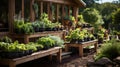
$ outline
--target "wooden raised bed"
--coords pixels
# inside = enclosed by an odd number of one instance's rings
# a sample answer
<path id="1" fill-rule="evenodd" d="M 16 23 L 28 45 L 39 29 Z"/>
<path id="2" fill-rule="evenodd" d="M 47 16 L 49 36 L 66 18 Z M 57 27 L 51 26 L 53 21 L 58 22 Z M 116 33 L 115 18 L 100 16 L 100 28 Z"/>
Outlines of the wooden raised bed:
<path id="1" fill-rule="evenodd" d="M 85 42 L 79 44 L 77 43 L 72 44 L 74 43 L 65 43 L 65 51 L 68 51 L 69 49 L 69 47 L 75 47 L 79 49 L 79 56 L 82 57 L 83 57 L 83 48 L 89 46 L 94 45 L 95 51 L 97 51 L 98 41 L 99 40 L 95 40 L 91 41 Z"/>
<path id="2" fill-rule="evenodd" d="M 61 47 L 56 47 L 46 50 L 37 52 L 30 55 L 25 56 L 20 58 L 10 59 L 0 59 L 0 64 L 7 65 L 9 65 L 9 67 L 16 67 L 16 65 L 30 61 L 41 58 L 42 57 L 50 55 L 51 60 L 52 58 L 52 54 L 56 54 L 55 53 L 57 54 L 57 59 L 60 63 L 61 61 L 61 55 L 62 51 Z"/>
<path id="3" fill-rule="evenodd" d="M 46 31 L 44 32 L 40 32 L 32 34 L 12 34 L 12 37 L 15 41 L 16 39 L 20 39 L 24 40 L 24 43 L 26 43 L 30 42 L 30 38 L 35 38 L 49 35 L 53 35 L 58 36 L 62 38 L 64 37 L 64 32 L 62 31 Z"/>

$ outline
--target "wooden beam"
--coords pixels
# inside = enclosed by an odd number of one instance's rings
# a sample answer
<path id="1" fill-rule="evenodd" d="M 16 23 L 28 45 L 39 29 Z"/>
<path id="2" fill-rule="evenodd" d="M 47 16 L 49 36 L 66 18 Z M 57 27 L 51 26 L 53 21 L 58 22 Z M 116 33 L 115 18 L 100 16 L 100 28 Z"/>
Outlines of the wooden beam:
<path id="1" fill-rule="evenodd" d="M 70 16 L 70 6 L 68 6 L 68 16 Z"/>
<path id="2" fill-rule="evenodd" d="M 15 10 L 15 0 L 9 0 L 9 4 L 8 8 L 9 6 L 8 11 L 8 15 L 9 27 L 9 32 L 12 33 L 13 33 L 14 26 L 14 22 Z"/>
<path id="3" fill-rule="evenodd" d="M 73 15 L 75 18 L 77 23 L 78 20 L 78 16 L 77 18 L 78 14 L 78 8 L 77 7 L 73 7 Z"/>
<path id="4" fill-rule="evenodd" d="M 44 13 L 43 12 L 43 2 L 40 2 L 40 14 Z"/>
<path id="5" fill-rule="evenodd" d="M 65 12 L 64 6 L 66 5 L 62 5 L 62 23 L 64 26 L 64 22 Z"/>
<path id="6" fill-rule="evenodd" d="M 50 2 L 47 2 L 47 13 L 50 21 L 51 20 L 52 22 L 52 12 L 51 7 L 52 3 L 51 5 Z"/>
<path id="7" fill-rule="evenodd" d="M 47 13 L 50 21 L 50 4 L 51 3 L 47 2 Z"/>
<path id="8" fill-rule="evenodd" d="M 69 0 L 35 0 L 37 1 L 50 2 L 61 4 L 69 5 L 74 6 L 80 6 L 74 2 L 72 2 Z"/>
<path id="9" fill-rule="evenodd" d="M 22 14 L 21 16 L 24 20 L 24 0 L 22 0 Z"/>
<path id="10" fill-rule="evenodd" d="M 30 0 L 30 21 L 34 21 L 35 19 L 35 13 L 33 8 L 34 0 Z"/>
<path id="11" fill-rule="evenodd" d="M 59 4 L 56 4 L 56 20 L 58 23 L 59 19 L 58 21 L 59 15 Z"/>

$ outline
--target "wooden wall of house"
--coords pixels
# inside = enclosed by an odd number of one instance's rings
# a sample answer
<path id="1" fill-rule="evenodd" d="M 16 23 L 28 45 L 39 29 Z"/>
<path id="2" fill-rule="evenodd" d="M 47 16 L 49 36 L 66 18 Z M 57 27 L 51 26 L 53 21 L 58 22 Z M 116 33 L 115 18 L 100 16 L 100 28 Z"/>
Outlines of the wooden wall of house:
<path id="1" fill-rule="evenodd" d="M 55 21 L 59 21 L 64 24 L 64 20 L 63 20 L 66 14 L 65 12 L 65 8 L 67 5 L 68 9 L 68 15 L 70 15 L 70 11 L 71 7 L 73 11 L 72 10 L 72 14 L 75 18 L 77 21 L 78 9 L 79 7 L 77 3 L 74 2 L 76 1 L 70 0 L 27 0 L 30 1 L 29 8 L 30 6 L 30 12 L 29 17 L 30 15 L 30 21 L 34 21 L 35 19 L 35 15 L 33 7 L 34 1 L 38 3 L 39 7 L 39 12 L 40 14 L 43 13 L 45 8 L 43 8 L 44 4 L 46 3 L 47 4 L 46 8 L 48 8 L 46 10 L 49 16 L 49 19 L 53 21 L 53 17 L 51 9 L 50 5 L 51 6 L 53 3 L 55 5 L 55 9 L 56 7 L 54 14 L 55 12 Z M 16 11 L 16 3 L 15 5 L 16 1 L 17 0 L 8 0 L 8 17 L 9 31 L 6 32 L 13 33 L 14 22 L 14 18 Z M 21 8 L 20 7 L 21 11 L 21 17 L 24 18 L 25 18 L 25 9 L 27 4 L 25 4 L 25 0 L 21 0 L 21 6 L 20 4 Z M 5 32 L 0 32 L 1 33 L 0 36 L 6 35 L 9 33 L 2 34 Z M 61 18 L 61 19 L 58 18 L 62 17 Z"/>

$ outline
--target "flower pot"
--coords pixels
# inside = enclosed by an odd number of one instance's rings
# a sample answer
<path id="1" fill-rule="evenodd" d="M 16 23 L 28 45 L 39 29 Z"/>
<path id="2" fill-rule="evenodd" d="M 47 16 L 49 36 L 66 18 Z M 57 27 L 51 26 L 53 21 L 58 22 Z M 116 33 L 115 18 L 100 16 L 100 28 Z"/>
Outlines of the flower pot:
<path id="1" fill-rule="evenodd" d="M 51 46 L 44 46 L 43 50 L 48 50 L 50 47 Z"/>
<path id="2" fill-rule="evenodd" d="M 92 37 L 91 40 L 94 40 L 94 37 Z"/>
<path id="3" fill-rule="evenodd" d="M 77 43 L 77 39 L 73 39 L 69 42 L 72 43 Z"/>
<path id="4" fill-rule="evenodd" d="M 85 37 L 84 40 L 84 42 L 87 42 L 87 37 Z"/>
<path id="5" fill-rule="evenodd" d="M 43 49 L 40 47 L 36 47 L 37 49 L 37 51 L 39 51 Z"/>
<path id="6" fill-rule="evenodd" d="M 89 37 L 87 37 L 87 41 L 91 41 L 91 38 Z"/>
<path id="7" fill-rule="evenodd" d="M 57 31 L 57 28 L 52 28 L 52 31 Z"/>
<path id="8" fill-rule="evenodd" d="M 85 41 L 83 39 L 79 39 L 78 42 L 79 44 Z"/>
<path id="9" fill-rule="evenodd" d="M 42 32 L 46 30 L 43 28 L 39 28 L 39 32 Z"/>
<path id="10" fill-rule="evenodd" d="M 39 32 L 39 28 L 38 27 L 34 27 L 35 32 Z"/>
<path id="11" fill-rule="evenodd" d="M 52 29 L 50 28 L 45 28 L 45 31 L 52 31 Z"/>

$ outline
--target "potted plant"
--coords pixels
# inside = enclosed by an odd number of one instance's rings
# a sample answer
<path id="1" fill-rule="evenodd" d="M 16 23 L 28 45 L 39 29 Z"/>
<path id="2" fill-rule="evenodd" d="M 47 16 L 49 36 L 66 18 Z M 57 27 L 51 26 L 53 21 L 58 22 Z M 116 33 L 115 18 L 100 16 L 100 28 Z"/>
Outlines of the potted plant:
<path id="1" fill-rule="evenodd" d="M 94 40 L 95 38 L 93 34 L 89 34 L 88 36 L 90 39 L 88 40 Z"/>
<path id="2" fill-rule="evenodd" d="M 98 34 L 98 43 L 103 43 L 104 38 L 104 34 Z"/>
<path id="3" fill-rule="evenodd" d="M 12 43 L 12 39 L 6 36 L 5 36 L 1 38 L 0 41 L 0 42 L 11 43 Z"/>
<path id="4" fill-rule="evenodd" d="M 28 49 L 29 50 L 31 51 L 32 49 L 33 52 L 42 50 L 44 46 L 40 44 L 31 42 L 27 44 L 28 46 L 29 44 Z M 34 48 L 29 48 L 30 47 L 31 47 L 34 46 Z"/>
<path id="5" fill-rule="evenodd" d="M 22 20 L 15 19 L 14 22 L 14 32 L 17 33 L 21 33 L 22 30 L 21 29 L 24 24 L 24 21 Z"/>
<path id="6" fill-rule="evenodd" d="M 35 32 L 39 32 L 40 24 L 36 21 L 32 23 L 33 29 L 34 27 Z"/>
<path id="7" fill-rule="evenodd" d="M 80 34 L 78 39 L 78 43 L 80 43 L 84 42 L 84 34 Z"/>
<path id="8" fill-rule="evenodd" d="M 73 43 L 77 43 L 77 41 L 79 37 L 80 32 L 79 34 L 80 30 L 79 29 L 75 29 L 77 30 L 74 30 L 70 33 L 71 41 L 69 42 Z"/>
<path id="9" fill-rule="evenodd" d="M 62 47 L 64 43 L 64 42 L 60 37 L 56 36 L 51 36 L 51 35 L 48 37 L 55 41 L 55 46 L 59 46 Z"/>
<path id="10" fill-rule="evenodd" d="M 38 39 L 37 42 L 39 44 L 43 45 L 44 47 L 44 49 L 48 49 L 54 46 L 55 45 L 55 41 L 48 37 L 42 37 Z"/>
<path id="11" fill-rule="evenodd" d="M 23 25 L 22 29 L 24 32 L 24 34 L 29 34 L 34 33 L 33 27 L 31 23 L 27 23 Z"/>
<path id="12" fill-rule="evenodd" d="M 45 30 L 45 23 L 42 21 L 40 21 L 38 22 L 40 26 L 39 31 L 40 32 L 46 31 Z"/>

